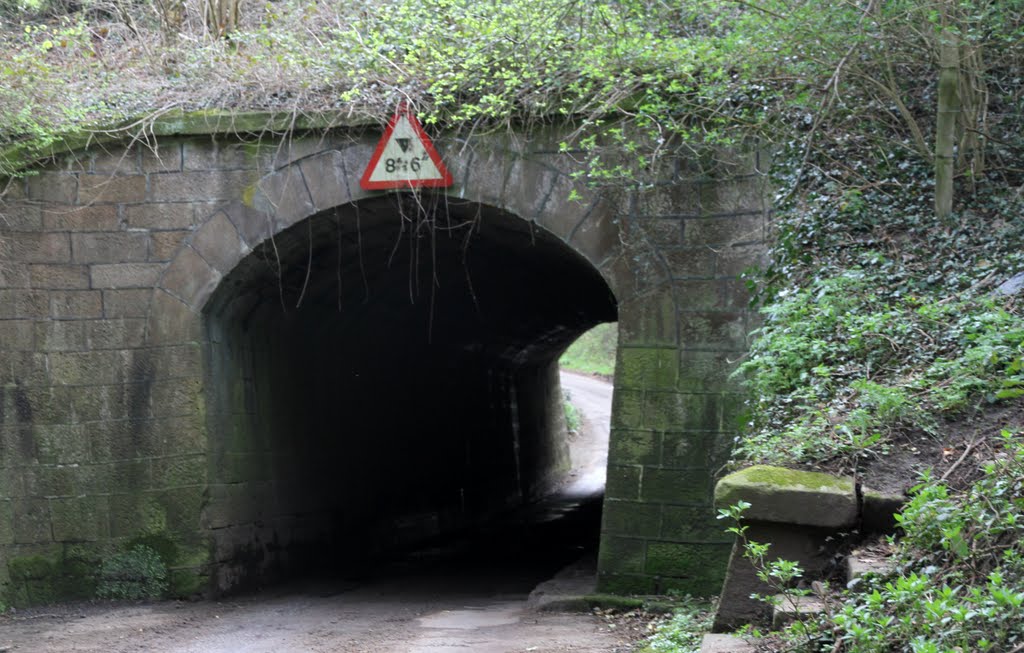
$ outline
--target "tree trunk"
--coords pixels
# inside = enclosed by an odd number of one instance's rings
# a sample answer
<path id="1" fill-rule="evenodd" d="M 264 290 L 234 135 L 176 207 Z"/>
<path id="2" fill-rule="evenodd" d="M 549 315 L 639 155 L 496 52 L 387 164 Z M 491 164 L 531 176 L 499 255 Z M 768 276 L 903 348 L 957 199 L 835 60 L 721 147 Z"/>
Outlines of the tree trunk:
<path id="1" fill-rule="evenodd" d="M 205 16 L 207 28 L 212 35 L 219 38 L 227 35 L 237 27 L 239 19 L 239 10 L 240 0 L 205 0 Z"/>
<path id="2" fill-rule="evenodd" d="M 948 4 L 944 9 L 943 24 L 939 36 L 939 59 L 940 67 L 938 85 L 938 96 L 935 151 L 935 208 L 937 217 L 942 221 L 948 221 L 952 212 L 954 192 L 955 165 L 954 150 L 957 141 L 956 130 L 960 109 L 959 86 L 959 37 L 949 26 Z"/>

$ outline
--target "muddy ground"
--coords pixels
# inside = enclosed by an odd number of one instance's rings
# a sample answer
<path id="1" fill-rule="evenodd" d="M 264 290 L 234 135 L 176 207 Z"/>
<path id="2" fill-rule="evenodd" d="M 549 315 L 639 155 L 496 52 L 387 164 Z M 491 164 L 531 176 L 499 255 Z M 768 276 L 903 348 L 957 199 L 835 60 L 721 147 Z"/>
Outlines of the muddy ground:
<path id="1" fill-rule="evenodd" d="M 292 584 L 215 602 L 91 603 L 34 608 L 0 617 L 0 653 L 71 652 L 122 653 L 152 651 L 171 653 L 295 652 L 394 653 L 489 653 L 534 652 L 625 653 L 646 630 L 642 619 L 621 619 L 598 614 L 539 611 L 530 592 L 575 561 L 573 583 L 585 585 L 594 565 L 606 458 L 611 385 L 585 377 L 564 374 L 562 380 L 584 417 L 584 432 L 571 443 L 575 466 L 563 492 L 543 504 L 521 512 L 485 532 L 474 533 L 368 571 L 363 577 L 295 580 Z"/>

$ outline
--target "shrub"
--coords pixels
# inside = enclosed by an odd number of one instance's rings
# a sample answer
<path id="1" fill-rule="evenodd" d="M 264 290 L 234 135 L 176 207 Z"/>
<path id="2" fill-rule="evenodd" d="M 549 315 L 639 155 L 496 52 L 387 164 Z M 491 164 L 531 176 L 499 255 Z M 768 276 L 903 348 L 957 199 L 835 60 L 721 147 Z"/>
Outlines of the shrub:
<path id="1" fill-rule="evenodd" d="M 168 569 L 157 552 L 145 545 L 137 545 L 124 552 L 116 554 L 104 561 L 100 570 L 97 594 L 100 598 L 134 600 L 159 597 L 168 590 Z"/>

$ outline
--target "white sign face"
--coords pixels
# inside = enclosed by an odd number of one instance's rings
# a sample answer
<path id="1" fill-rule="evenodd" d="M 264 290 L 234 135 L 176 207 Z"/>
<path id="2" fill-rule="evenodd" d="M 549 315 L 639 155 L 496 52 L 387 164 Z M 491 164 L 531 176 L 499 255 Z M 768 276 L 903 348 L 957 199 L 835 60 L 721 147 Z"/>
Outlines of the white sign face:
<path id="1" fill-rule="evenodd" d="M 414 186 L 447 186 L 451 184 L 451 177 L 429 139 L 411 113 L 399 112 L 391 121 L 360 182 L 363 188 L 372 189 L 400 188 Z"/>

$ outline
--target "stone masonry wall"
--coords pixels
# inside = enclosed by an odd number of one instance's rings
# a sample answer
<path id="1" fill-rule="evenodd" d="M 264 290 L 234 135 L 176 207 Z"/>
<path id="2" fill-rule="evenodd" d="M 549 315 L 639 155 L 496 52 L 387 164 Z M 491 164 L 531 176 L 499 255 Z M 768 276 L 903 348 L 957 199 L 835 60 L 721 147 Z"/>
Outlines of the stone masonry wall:
<path id="1" fill-rule="evenodd" d="M 210 529 L 254 518 L 256 497 L 244 487 L 211 487 L 210 439 L 224 436 L 207 431 L 203 360 L 202 305 L 233 266 L 266 237 L 331 206 L 366 197 L 355 184 L 377 137 L 375 132 L 354 137 L 342 131 L 247 143 L 233 135 L 162 137 L 157 146 L 111 146 L 68 155 L 7 186 L 0 228 L 0 598 L 20 605 L 89 594 L 96 562 L 136 540 L 156 545 L 172 569 L 172 591 L 183 596 L 206 588 L 218 555 Z M 601 585 L 608 591 L 639 592 L 677 588 L 696 593 L 717 593 L 729 549 L 711 509 L 712 477 L 727 451 L 739 402 L 727 377 L 752 325 L 738 274 L 759 260 L 768 213 L 759 161 L 745 161 L 729 180 L 707 178 L 677 162 L 655 188 L 631 194 L 582 189 L 582 201 L 568 200 L 575 159 L 558 151 L 559 134 L 538 140 L 491 136 L 469 149 L 454 135 L 436 141 L 457 182 L 448 195 L 504 208 L 560 236 L 600 270 L 619 299 L 620 343 L 600 563 Z"/>

